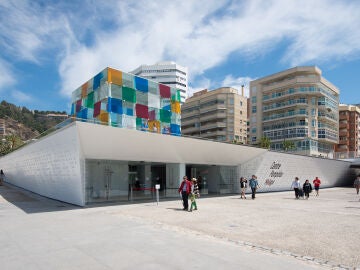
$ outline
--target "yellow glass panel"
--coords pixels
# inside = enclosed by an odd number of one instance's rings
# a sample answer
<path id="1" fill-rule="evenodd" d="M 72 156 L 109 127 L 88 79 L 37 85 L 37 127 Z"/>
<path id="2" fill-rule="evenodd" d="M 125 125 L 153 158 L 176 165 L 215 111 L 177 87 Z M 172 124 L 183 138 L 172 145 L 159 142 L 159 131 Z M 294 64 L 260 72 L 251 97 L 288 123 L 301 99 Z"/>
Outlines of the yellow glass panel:
<path id="1" fill-rule="evenodd" d="M 83 98 L 87 96 L 87 92 L 88 84 L 87 82 L 83 84 L 81 88 L 81 97 Z"/>
<path id="2" fill-rule="evenodd" d="M 149 120 L 148 123 L 149 130 L 152 132 L 159 133 L 160 133 L 160 122 L 156 120 Z"/>
<path id="3" fill-rule="evenodd" d="M 172 102 L 171 105 L 171 111 L 175 113 L 179 114 L 181 113 L 180 102 L 175 101 L 177 102 Z"/>
<path id="4" fill-rule="evenodd" d="M 122 84 L 122 72 L 111 68 L 108 68 L 108 82 L 119 85 L 121 86 Z"/>
<path id="5" fill-rule="evenodd" d="M 98 117 L 101 122 L 108 122 L 109 116 L 107 112 L 103 111 L 101 111 L 99 117 Z"/>

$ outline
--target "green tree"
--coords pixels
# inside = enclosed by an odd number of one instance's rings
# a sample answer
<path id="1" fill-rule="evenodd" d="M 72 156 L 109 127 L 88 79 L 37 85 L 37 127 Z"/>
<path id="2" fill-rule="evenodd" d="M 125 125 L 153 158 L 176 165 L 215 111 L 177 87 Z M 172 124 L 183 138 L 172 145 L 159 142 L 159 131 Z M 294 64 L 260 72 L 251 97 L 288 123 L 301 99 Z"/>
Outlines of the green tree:
<path id="1" fill-rule="evenodd" d="M 260 143 L 260 147 L 263 148 L 270 149 L 271 141 L 268 137 L 264 136 L 262 138 L 261 136 Z"/>
<path id="2" fill-rule="evenodd" d="M 8 135 L 1 141 L 0 148 L 0 155 L 4 155 L 9 153 L 13 151 L 24 144 L 20 137 L 16 135 Z"/>
<path id="3" fill-rule="evenodd" d="M 295 149 L 295 143 L 292 141 L 284 140 L 283 143 L 283 149 L 284 151 L 288 151 L 294 149 Z"/>

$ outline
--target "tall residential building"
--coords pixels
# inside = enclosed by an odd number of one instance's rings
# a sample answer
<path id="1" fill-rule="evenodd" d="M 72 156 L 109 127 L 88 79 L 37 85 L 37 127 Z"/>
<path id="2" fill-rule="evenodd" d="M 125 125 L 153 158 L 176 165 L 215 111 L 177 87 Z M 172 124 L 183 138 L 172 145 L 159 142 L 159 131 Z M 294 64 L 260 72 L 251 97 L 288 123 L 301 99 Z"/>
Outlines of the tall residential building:
<path id="1" fill-rule="evenodd" d="M 305 66 L 293 68 L 258 79 L 250 82 L 250 143 L 255 144 L 259 144 L 262 137 L 270 138 L 272 150 L 284 150 L 284 142 L 290 141 L 294 143 L 294 148 L 291 150 L 300 154 L 330 157 L 334 151 L 334 147 L 338 142 L 338 128 L 339 124 L 338 120 L 339 90 L 331 83 L 322 77 L 322 72 L 317 66 Z"/>
<path id="2" fill-rule="evenodd" d="M 240 143 L 246 143 L 247 133 L 247 99 L 243 94 L 239 95 L 236 89 L 229 87 L 223 87 L 215 90 L 209 91 L 207 89 L 197 92 L 191 97 L 187 99 L 181 108 L 182 120 L 182 134 L 184 135 L 198 137 L 220 141 L 236 141 Z"/>
<path id="3" fill-rule="evenodd" d="M 133 74 L 159 83 L 164 84 L 169 86 L 180 90 L 181 102 L 182 104 L 187 97 L 188 89 L 188 68 L 179 65 L 174 62 L 159 62 L 152 65 L 142 65 L 129 73 Z"/>
<path id="4" fill-rule="evenodd" d="M 335 149 L 336 154 L 336 158 L 352 158 L 359 157 L 360 151 L 360 135 L 359 137 L 360 129 L 360 108 L 356 106 L 352 105 L 340 104 L 339 109 L 339 143 Z"/>

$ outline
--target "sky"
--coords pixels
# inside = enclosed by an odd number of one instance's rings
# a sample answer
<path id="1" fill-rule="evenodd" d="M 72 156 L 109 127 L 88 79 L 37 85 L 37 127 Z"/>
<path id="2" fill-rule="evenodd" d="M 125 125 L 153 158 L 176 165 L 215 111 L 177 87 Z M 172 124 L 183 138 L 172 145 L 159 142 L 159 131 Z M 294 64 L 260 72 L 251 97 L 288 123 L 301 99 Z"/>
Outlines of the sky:
<path id="1" fill-rule="evenodd" d="M 297 66 L 318 66 L 322 71 L 322 76 L 340 89 L 340 103 L 353 104 L 360 102 L 360 0 L 239 0 L 235 1 L 217 0 L 106 0 L 102 1 L 94 0 L 0 0 L 0 99 L 33 110 L 66 111 L 70 114 L 71 92 L 108 66 L 128 73 L 143 64 L 153 64 L 160 61 L 173 61 L 188 68 L 189 95 L 205 88 L 211 90 L 224 86 L 240 89 L 244 84 L 247 96 L 250 81 Z"/>

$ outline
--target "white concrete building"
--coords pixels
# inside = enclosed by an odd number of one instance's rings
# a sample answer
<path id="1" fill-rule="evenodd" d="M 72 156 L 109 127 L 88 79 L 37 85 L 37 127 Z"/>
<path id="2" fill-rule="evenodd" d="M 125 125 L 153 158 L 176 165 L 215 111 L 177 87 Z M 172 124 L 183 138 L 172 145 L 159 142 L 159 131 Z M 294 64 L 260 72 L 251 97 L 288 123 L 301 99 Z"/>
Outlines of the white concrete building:
<path id="1" fill-rule="evenodd" d="M 163 84 L 173 87 L 181 91 L 181 103 L 185 103 L 184 102 L 188 95 L 188 68 L 180 65 L 174 62 L 159 62 L 152 65 L 142 65 L 137 68 L 129 73 Z"/>
<path id="2" fill-rule="evenodd" d="M 82 122 L 74 122 L 55 132 L 0 158 L 0 168 L 4 170 L 7 182 L 47 197 L 82 206 L 90 203 L 111 201 L 120 202 L 154 198 L 154 185 L 160 184 L 160 198 L 179 197 L 178 188 L 183 175 L 200 179 L 201 186 L 200 191 L 202 195 L 211 194 L 231 194 L 239 192 L 239 176 L 250 177 L 257 174 L 261 192 L 289 190 L 291 182 L 295 176 L 300 177 L 302 184 L 306 178 L 312 180 L 316 175 L 322 180 L 322 187 L 350 185 L 354 179 L 350 169 L 351 162 L 273 152 L 260 148 L 153 133 L 148 133 L 130 129 L 112 127 Z"/>

